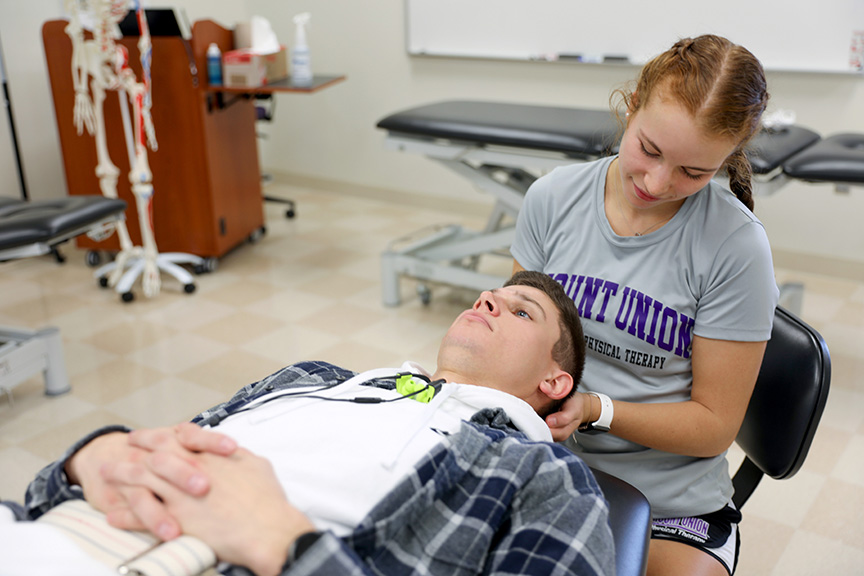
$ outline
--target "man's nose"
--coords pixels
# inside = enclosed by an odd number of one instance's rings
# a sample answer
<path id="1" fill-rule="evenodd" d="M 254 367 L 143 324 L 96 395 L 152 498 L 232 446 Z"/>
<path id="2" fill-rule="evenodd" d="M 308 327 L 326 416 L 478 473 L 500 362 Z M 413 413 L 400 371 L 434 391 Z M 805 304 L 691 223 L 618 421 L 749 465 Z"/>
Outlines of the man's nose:
<path id="1" fill-rule="evenodd" d="M 475 303 L 474 310 L 476 310 L 490 313 L 494 316 L 499 314 L 500 308 L 495 295 L 490 291 L 483 291 Z"/>

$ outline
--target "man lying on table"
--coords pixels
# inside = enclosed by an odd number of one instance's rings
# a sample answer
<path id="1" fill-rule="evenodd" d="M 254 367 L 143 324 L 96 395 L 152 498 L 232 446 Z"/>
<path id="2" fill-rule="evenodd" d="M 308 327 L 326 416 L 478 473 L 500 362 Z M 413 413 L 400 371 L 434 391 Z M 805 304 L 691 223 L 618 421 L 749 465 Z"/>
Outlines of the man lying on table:
<path id="1" fill-rule="evenodd" d="M 231 400 L 199 415 L 192 422 L 172 428 L 130 431 L 120 427 L 103 428 L 76 443 L 61 460 L 44 468 L 27 490 L 26 516 L 33 519 L 66 499 L 83 497 L 121 528 L 148 530 L 165 540 L 187 532 L 212 546 L 226 574 L 241 574 L 243 566 L 260 575 L 369 573 L 384 574 L 614 574 L 614 553 L 607 505 L 590 471 L 578 457 L 553 442 L 542 416 L 552 411 L 576 388 L 584 362 L 584 340 L 576 308 L 558 283 L 538 272 L 519 272 L 502 288 L 482 293 L 474 305 L 455 320 L 440 345 L 436 372 L 429 377 L 415 364 L 357 374 L 323 362 L 297 363 L 239 391 Z"/>

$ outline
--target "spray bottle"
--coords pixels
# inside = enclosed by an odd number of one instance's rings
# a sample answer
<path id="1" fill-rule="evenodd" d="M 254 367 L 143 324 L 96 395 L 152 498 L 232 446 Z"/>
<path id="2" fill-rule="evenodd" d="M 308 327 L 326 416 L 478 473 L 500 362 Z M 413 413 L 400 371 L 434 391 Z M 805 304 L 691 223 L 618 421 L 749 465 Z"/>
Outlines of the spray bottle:
<path id="1" fill-rule="evenodd" d="M 220 49 L 216 43 L 211 43 L 208 48 L 206 55 L 207 63 L 208 83 L 212 86 L 220 86 L 223 84 L 222 63 L 222 57 Z"/>
<path id="2" fill-rule="evenodd" d="M 312 82 L 312 75 L 309 48 L 307 43 L 305 26 L 309 23 L 310 15 L 307 11 L 294 16 L 293 20 L 296 26 L 295 41 L 292 53 L 291 62 L 291 81 L 293 85 L 300 86 L 309 86 Z"/>

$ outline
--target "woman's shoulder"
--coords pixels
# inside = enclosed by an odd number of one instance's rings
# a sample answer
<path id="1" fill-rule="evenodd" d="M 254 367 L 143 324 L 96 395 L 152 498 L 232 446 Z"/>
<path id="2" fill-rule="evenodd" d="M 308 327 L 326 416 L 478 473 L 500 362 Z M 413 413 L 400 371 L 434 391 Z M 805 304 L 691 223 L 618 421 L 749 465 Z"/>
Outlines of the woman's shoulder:
<path id="1" fill-rule="evenodd" d="M 729 257 L 751 259 L 770 259 L 770 248 L 767 233 L 761 221 L 729 190 L 718 184 L 712 183 L 700 196 L 692 212 L 689 216 L 686 228 L 691 248 L 705 262 L 716 262 L 718 257 L 725 254 Z"/>
<path id="2" fill-rule="evenodd" d="M 557 167 L 547 174 L 539 178 L 530 188 L 529 195 L 534 197 L 543 196 L 550 199 L 571 198 L 583 196 L 585 192 L 595 189 L 599 182 L 604 181 L 610 160 L 605 158 L 600 160 L 587 162 L 579 162 Z"/>
<path id="3" fill-rule="evenodd" d="M 607 157 L 597 160 L 582 162 L 578 162 L 557 167 L 550 172 L 549 176 L 552 176 L 563 181 L 569 180 L 579 182 L 590 179 L 593 180 L 601 174 L 604 178 L 608 168 L 614 157 Z"/>
<path id="4" fill-rule="evenodd" d="M 695 209 L 689 220 L 701 231 L 700 235 L 709 237 L 716 236 L 724 237 L 735 234 L 750 234 L 765 235 L 764 226 L 757 216 L 742 203 L 732 192 L 715 182 L 711 182 L 708 187 L 699 194 Z"/>

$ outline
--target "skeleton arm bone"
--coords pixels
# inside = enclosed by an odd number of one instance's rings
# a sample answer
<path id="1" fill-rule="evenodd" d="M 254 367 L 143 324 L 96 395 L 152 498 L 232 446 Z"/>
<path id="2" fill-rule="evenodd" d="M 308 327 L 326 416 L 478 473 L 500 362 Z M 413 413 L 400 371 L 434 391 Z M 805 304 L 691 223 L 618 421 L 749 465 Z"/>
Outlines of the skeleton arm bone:
<path id="1" fill-rule="evenodd" d="M 92 100 L 90 98 L 88 87 L 88 78 L 90 74 L 89 65 L 89 59 L 86 53 L 83 29 L 80 23 L 78 0 L 66 0 L 66 9 L 70 14 L 70 21 L 65 30 L 72 42 L 72 73 L 75 96 L 73 115 L 74 124 L 80 136 L 83 132 L 85 126 L 89 135 L 94 133 L 95 119 Z"/>

